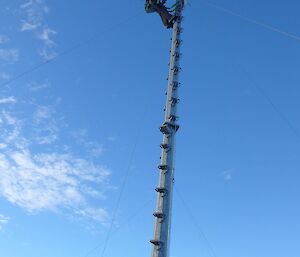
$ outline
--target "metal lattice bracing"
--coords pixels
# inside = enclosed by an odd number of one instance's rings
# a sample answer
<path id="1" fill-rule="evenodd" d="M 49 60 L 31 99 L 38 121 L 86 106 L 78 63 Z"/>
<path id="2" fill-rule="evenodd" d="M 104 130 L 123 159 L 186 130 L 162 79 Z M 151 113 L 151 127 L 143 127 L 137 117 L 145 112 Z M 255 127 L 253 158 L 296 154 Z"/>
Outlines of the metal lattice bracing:
<path id="1" fill-rule="evenodd" d="M 179 80 L 179 74 L 181 69 L 179 63 L 181 55 L 180 51 L 182 26 L 181 28 L 182 17 L 183 1 L 181 0 L 177 0 L 176 16 L 178 17 L 173 27 L 171 54 L 169 66 L 167 97 L 165 112 L 165 119 L 163 125 L 159 128 L 163 135 L 163 141 L 161 145 L 161 159 L 160 164 L 158 167 L 160 175 L 159 180 L 159 184 L 156 189 L 157 195 L 157 203 L 156 210 L 154 214 L 155 220 L 155 226 L 154 239 L 150 241 L 153 244 L 152 257 L 169 257 L 169 248 L 171 225 L 172 202 L 174 175 L 174 165 L 175 143 L 175 136 L 179 126 L 177 123 L 177 106 L 179 102 L 178 93 L 178 89 L 180 85 Z"/>

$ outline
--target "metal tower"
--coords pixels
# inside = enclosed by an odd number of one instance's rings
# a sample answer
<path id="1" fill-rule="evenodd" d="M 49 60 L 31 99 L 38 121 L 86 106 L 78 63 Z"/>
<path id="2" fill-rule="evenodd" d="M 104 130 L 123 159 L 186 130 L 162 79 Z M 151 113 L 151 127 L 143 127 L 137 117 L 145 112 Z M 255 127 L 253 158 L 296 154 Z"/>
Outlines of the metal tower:
<path id="1" fill-rule="evenodd" d="M 181 42 L 181 35 L 182 29 L 181 24 L 182 20 L 183 0 L 177 0 L 176 15 L 178 18 L 173 27 L 171 51 L 168 80 L 167 97 L 165 109 L 165 117 L 164 122 L 160 129 L 163 135 L 163 141 L 161 145 L 162 150 L 160 159 L 160 164 L 158 167 L 160 172 L 159 183 L 158 187 L 155 189 L 157 193 L 157 201 L 156 210 L 154 214 L 155 218 L 155 224 L 154 239 L 150 241 L 153 244 L 152 257 L 169 257 L 169 248 L 171 224 L 172 202 L 174 175 L 175 136 L 179 126 L 177 123 L 177 104 L 179 103 L 178 92 L 178 87 L 180 86 L 179 79 L 180 68 L 179 63 L 181 55 L 180 50 Z"/>

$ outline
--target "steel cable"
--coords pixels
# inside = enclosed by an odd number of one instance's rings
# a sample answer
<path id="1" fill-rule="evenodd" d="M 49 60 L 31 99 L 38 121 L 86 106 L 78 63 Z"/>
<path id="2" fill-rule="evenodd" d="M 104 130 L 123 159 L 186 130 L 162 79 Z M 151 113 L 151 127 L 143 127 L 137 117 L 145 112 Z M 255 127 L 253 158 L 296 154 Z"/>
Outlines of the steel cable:
<path id="1" fill-rule="evenodd" d="M 252 18 L 250 18 L 241 14 L 216 4 L 209 1 L 199 0 L 199 2 L 201 2 L 204 4 L 209 6 L 228 14 L 239 18 L 243 20 L 259 26 L 274 32 L 278 33 L 282 35 L 298 41 L 300 41 L 300 36 L 293 34 L 281 29 L 275 27 L 271 25 L 257 20 Z"/>
<path id="2" fill-rule="evenodd" d="M 5 87 L 31 73 L 47 65 L 47 64 L 51 63 L 64 56 L 68 55 L 72 53 L 78 49 L 83 47 L 97 40 L 102 35 L 112 31 L 117 28 L 121 27 L 121 25 L 123 25 L 133 20 L 142 14 L 140 13 L 137 14 L 129 18 L 123 20 L 115 24 L 110 27 L 103 30 L 97 34 L 84 41 L 78 43 L 61 52 L 54 57 L 48 60 L 43 61 L 34 65 L 30 68 L 18 74 L 7 81 L 5 82 L 0 84 L 0 87 Z"/>
<path id="3" fill-rule="evenodd" d="M 190 208 L 182 195 L 179 191 L 177 187 L 178 186 L 174 186 L 176 194 L 178 195 L 178 197 L 184 208 L 183 208 L 187 214 L 190 218 L 189 220 L 190 220 L 194 228 L 196 228 L 201 238 L 203 238 L 205 242 L 208 247 L 209 251 L 208 252 L 211 257 L 217 257 L 216 252 L 212 245 L 209 241 L 207 236 L 206 235 L 203 231 L 203 230 L 198 223 Z"/>

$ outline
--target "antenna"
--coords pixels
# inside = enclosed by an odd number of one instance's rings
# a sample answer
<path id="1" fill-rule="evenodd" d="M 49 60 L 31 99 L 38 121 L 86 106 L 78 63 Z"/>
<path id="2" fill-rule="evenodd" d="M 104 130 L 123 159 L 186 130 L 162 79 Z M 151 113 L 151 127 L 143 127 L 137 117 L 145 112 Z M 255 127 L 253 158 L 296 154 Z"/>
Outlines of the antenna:
<path id="1" fill-rule="evenodd" d="M 160 129 L 163 135 L 163 140 L 161 145 L 162 151 L 161 150 L 160 164 L 158 167 L 160 173 L 159 178 L 159 186 L 155 189 L 157 193 L 157 201 L 156 210 L 154 214 L 155 220 L 154 239 L 150 241 L 153 245 L 152 253 L 151 257 L 169 257 L 171 222 L 174 174 L 175 135 L 179 128 L 177 121 L 178 120 L 177 113 L 177 106 L 179 102 L 178 93 L 178 89 L 180 85 L 179 78 L 179 74 L 181 70 L 180 66 L 179 66 L 181 54 L 180 52 L 182 27 L 181 28 L 182 16 L 182 12 L 184 5 L 183 0 L 176 0 L 176 14 L 177 19 L 173 26 L 172 42 L 171 46 L 170 57 L 168 81 L 167 96 L 165 110 L 165 117 L 164 122 Z"/>

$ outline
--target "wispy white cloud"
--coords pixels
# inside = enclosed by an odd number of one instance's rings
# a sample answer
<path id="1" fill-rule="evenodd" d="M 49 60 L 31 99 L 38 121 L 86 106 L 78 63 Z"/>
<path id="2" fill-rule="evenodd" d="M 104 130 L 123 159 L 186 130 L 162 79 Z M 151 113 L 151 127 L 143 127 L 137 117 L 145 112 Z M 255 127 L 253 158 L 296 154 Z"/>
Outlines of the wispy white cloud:
<path id="1" fill-rule="evenodd" d="M 94 221 L 105 225 L 108 219 L 107 209 L 101 207 L 101 201 L 105 200 L 106 191 L 111 188 L 109 184 L 110 170 L 104 165 L 99 164 L 99 160 L 93 157 L 102 153 L 102 145 L 91 141 L 87 137 L 80 142 L 93 154 L 87 154 L 87 151 L 79 151 L 73 148 L 73 142 L 68 142 L 69 138 L 62 138 L 66 133 L 69 137 L 68 132 L 63 132 L 61 128 L 65 126 L 63 116 L 57 112 L 56 104 L 50 104 L 52 97 L 47 94 L 42 95 L 44 102 L 40 104 L 42 100 L 37 98 L 38 93 L 32 93 L 50 87 L 50 83 L 46 81 L 45 83 L 33 83 L 27 84 L 25 95 L 30 94 L 31 100 L 21 98 L 22 90 L 18 99 L 11 95 L 10 88 L 6 89 L 0 98 L 0 197 L 31 214 L 36 214 L 47 211 L 61 213 L 65 215 Z M 56 31 L 48 26 L 46 16 L 49 10 L 44 0 L 26 0 L 25 4 L 20 6 L 22 15 L 20 31 L 28 33 L 34 37 L 39 43 L 38 52 L 43 58 L 48 60 L 56 56 L 57 45 L 55 41 Z M 19 50 L 8 46 L 1 45 L 0 52 L 0 61 L 11 64 L 16 63 L 19 59 Z M 0 79 L 7 80 L 11 78 L 10 74 L 1 71 Z M 9 218 L 0 215 L 0 227 L 8 222 Z M 0 35 L 0 44 L 8 43 L 9 38 Z"/>
<path id="2" fill-rule="evenodd" d="M 0 114 L 0 144 L 1 148 L 0 159 L 0 196 L 4 197 L 9 202 L 22 208 L 28 212 L 34 214 L 44 211 L 48 211 L 68 213 L 74 216 L 98 222 L 105 225 L 109 216 L 104 208 L 94 206 L 93 202 L 97 199 L 102 199 L 103 194 L 109 187 L 108 181 L 111 171 L 104 166 L 95 164 L 92 160 L 81 157 L 75 154 L 71 151 L 71 147 L 66 151 L 56 150 L 53 146 L 51 151 L 45 150 L 34 151 L 36 145 L 34 140 L 25 136 L 25 122 L 30 122 L 31 127 L 40 126 L 45 121 L 53 118 L 53 109 L 39 106 L 32 116 L 32 120 L 28 121 L 28 117 L 25 121 L 17 117 L 11 112 L 3 110 Z"/>
<path id="3" fill-rule="evenodd" d="M 38 123 L 40 123 L 44 121 L 45 120 L 49 119 L 51 117 L 52 113 L 54 110 L 49 106 L 39 106 L 36 111 L 34 115 L 34 120 Z"/>
<path id="4" fill-rule="evenodd" d="M 0 104 L 15 104 L 16 102 L 16 100 L 14 96 L 9 96 L 11 97 L 1 98 L 0 99 Z"/>
<path id="5" fill-rule="evenodd" d="M 5 225 L 9 222 L 10 218 L 2 214 L 0 214 L 0 232 L 2 230 Z"/>
<path id="6" fill-rule="evenodd" d="M 39 54 L 43 59 L 48 61 L 53 59 L 57 56 L 57 52 L 52 48 L 50 48 L 45 45 L 38 51 Z"/>
<path id="7" fill-rule="evenodd" d="M 54 118 L 55 114 L 55 109 L 51 106 L 38 106 L 35 112 L 34 113 L 33 119 L 35 134 L 35 140 L 37 143 L 41 145 L 46 144 L 50 144 L 57 140 L 59 136 L 59 128 L 57 122 L 57 118 Z"/>
<path id="8" fill-rule="evenodd" d="M 14 151 L 9 151 L 4 154 L 0 154 L 0 170 L 1 174 L 0 181 L 0 193 L 10 202 L 23 208 L 29 212 L 34 213 L 46 210 L 57 211 L 62 208 L 74 210 L 77 214 L 80 210 L 83 213 L 99 210 L 89 206 L 87 200 L 87 194 L 81 185 L 88 183 L 94 183 L 101 185 L 107 178 L 109 172 L 106 168 L 96 166 L 83 159 L 74 157 L 70 154 L 60 154 L 56 153 L 48 154 L 33 154 L 30 150 L 26 149 L 18 149 Z M 103 208 L 102 213 L 103 222 L 105 218 L 105 211 Z"/>
<path id="9" fill-rule="evenodd" d="M 19 50 L 17 49 L 0 49 L 0 61 L 2 61 L 9 64 L 13 64 L 17 62 L 18 62 L 19 58 Z"/>
<path id="10" fill-rule="evenodd" d="M 27 84 L 27 86 L 29 90 L 29 91 L 34 92 L 45 89 L 50 87 L 50 82 L 46 80 L 45 82 L 41 83 L 32 82 Z"/>
<path id="11" fill-rule="evenodd" d="M 22 19 L 21 31 L 35 30 L 39 28 L 43 23 L 44 15 L 48 13 L 49 10 L 44 1 L 40 0 L 30 0 L 25 3 L 26 4 L 21 5 L 21 9 L 24 11 L 25 15 L 24 19 Z"/>
<path id="12" fill-rule="evenodd" d="M 21 6 L 22 11 L 25 15 L 24 19 L 22 19 L 21 24 L 21 31 L 33 31 L 36 37 L 42 42 L 42 46 L 38 51 L 39 55 L 46 60 L 54 59 L 57 55 L 55 48 L 57 46 L 52 37 L 58 33 L 53 29 L 49 28 L 45 20 L 45 15 L 50 11 L 44 0 L 30 0 L 22 5 Z"/>
<path id="13" fill-rule="evenodd" d="M 17 119 L 14 117 L 8 112 L 4 110 L 3 110 L 1 115 L 0 116 L 0 123 L 3 123 L 1 124 L 2 126 L 4 122 L 5 123 L 8 125 L 17 125 Z M 17 127 L 18 126 L 13 127 L 16 129 Z"/>
<path id="14" fill-rule="evenodd" d="M 21 31 L 35 30 L 38 26 L 36 24 L 32 24 L 28 22 L 24 21 L 22 23 Z"/>
<path id="15" fill-rule="evenodd" d="M 54 36 L 58 33 L 54 30 L 46 27 L 44 27 L 42 31 L 38 36 L 41 41 L 42 41 L 44 45 L 43 46 L 39 51 L 39 53 L 44 59 L 49 60 L 50 60 L 56 57 L 57 55 L 56 50 L 55 52 L 56 44 L 51 37 Z"/>
<path id="16" fill-rule="evenodd" d="M 234 170 L 233 169 L 229 169 L 221 173 L 222 178 L 226 181 L 231 181 L 233 177 Z"/>
<path id="17" fill-rule="evenodd" d="M 90 155 L 94 157 L 98 157 L 102 155 L 104 153 L 104 149 L 103 145 L 93 141 L 90 141 L 88 138 L 88 134 L 86 130 L 82 129 L 75 132 L 72 132 L 71 134 L 77 143 L 83 147 L 89 154 Z"/>
<path id="18" fill-rule="evenodd" d="M 51 39 L 51 35 L 55 35 L 58 33 L 54 30 L 49 28 L 43 28 L 42 32 L 38 34 L 39 39 L 40 39 L 44 42 L 46 46 L 51 47 L 56 45 L 56 43 Z"/>

